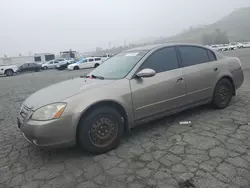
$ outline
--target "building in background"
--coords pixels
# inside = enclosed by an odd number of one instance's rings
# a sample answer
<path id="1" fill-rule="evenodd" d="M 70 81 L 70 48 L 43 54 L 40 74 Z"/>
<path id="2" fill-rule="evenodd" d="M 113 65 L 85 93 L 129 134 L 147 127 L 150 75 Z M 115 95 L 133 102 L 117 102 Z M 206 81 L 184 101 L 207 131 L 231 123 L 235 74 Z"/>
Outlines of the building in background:
<path id="1" fill-rule="evenodd" d="M 42 54 L 37 54 L 30 56 L 24 56 L 10 57 L 6 57 L 0 58 L 0 65 L 8 65 L 12 64 L 21 65 L 25 63 L 35 62 L 38 63 L 43 63 L 47 61 L 49 61 L 55 59 L 55 55 L 50 53 L 40 53 Z"/>
<path id="2" fill-rule="evenodd" d="M 68 50 L 70 51 L 64 51 L 60 52 L 60 57 L 63 58 L 79 58 L 79 53 L 76 51 Z"/>

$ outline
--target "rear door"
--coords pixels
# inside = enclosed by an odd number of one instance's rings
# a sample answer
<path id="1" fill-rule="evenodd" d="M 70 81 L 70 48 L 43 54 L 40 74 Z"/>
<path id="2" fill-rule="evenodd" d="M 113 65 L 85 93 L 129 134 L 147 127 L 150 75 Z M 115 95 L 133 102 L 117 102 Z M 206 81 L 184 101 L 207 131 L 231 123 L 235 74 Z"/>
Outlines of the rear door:
<path id="1" fill-rule="evenodd" d="M 215 54 L 210 50 L 202 47 L 194 46 L 183 45 L 178 47 L 178 51 L 180 56 L 182 66 L 185 77 L 187 96 L 187 100 L 188 104 L 191 104 L 199 102 L 205 101 L 212 97 L 214 85 L 216 84 L 216 79 L 219 71 L 218 69 L 218 65 Z"/>
<path id="2" fill-rule="evenodd" d="M 155 116 L 160 115 L 166 112 L 171 111 L 185 104 L 185 85 L 184 76 L 182 71 L 179 67 L 178 59 L 175 47 L 165 47 L 167 48 L 160 49 L 154 52 L 146 59 L 137 72 L 145 68 L 149 68 L 156 71 L 156 75 L 152 77 L 146 78 L 134 78 L 130 80 L 131 89 L 134 108 L 135 119 L 138 120 Z"/>
<path id="3" fill-rule="evenodd" d="M 89 58 L 87 63 L 86 64 L 87 67 L 85 68 L 90 68 L 94 67 L 94 65 L 95 63 L 93 58 Z"/>
<path id="4" fill-rule="evenodd" d="M 36 65 L 34 63 L 30 63 L 29 65 L 29 69 L 33 71 L 34 70 Z"/>

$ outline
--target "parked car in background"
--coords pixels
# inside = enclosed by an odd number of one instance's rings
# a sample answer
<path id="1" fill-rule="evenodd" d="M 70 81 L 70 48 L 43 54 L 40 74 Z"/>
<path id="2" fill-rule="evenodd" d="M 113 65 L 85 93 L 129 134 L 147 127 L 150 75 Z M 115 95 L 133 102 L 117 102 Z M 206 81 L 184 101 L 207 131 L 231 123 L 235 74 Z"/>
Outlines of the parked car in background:
<path id="1" fill-rule="evenodd" d="M 99 65 L 103 63 L 102 59 L 100 58 L 102 57 L 86 57 L 88 58 L 83 58 L 78 61 L 78 62 L 68 65 L 68 70 L 77 70 L 87 68 L 95 68 L 99 66 Z"/>
<path id="2" fill-rule="evenodd" d="M 224 49 L 225 48 L 221 45 L 212 45 L 208 48 L 210 48 L 216 51 L 223 51 Z"/>
<path id="3" fill-rule="evenodd" d="M 105 54 L 101 57 L 103 62 L 104 61 L 105 61 L 113 56 L 113 54 Z"/>
<path id="4" fill-rule="evenodd" d="M 234 46 L 235 49 L 239 48 L 243 48 L 243 47 L 242 43 L 236 42 L 230 42 L 230 44 L 228 45 Z"/>
<path id="5" fill-rule="evenodd" d="M 71 60 L 67 60 L 66 58 L 58 58 L 56 59 L 55 60 L 56 64 L 55 67 L 56 69 L 61 70 L 66 69 L 68 65 L 72 64 L 71 63 Z"/>
<path id="6" fill-rule="evenodd" d="M 42 65 L 37 63 L 26 63 L 22 65 L 19 67 L 20 72 L 30 71 L 34 71 L 37 72 L 41 70 L 42 69 Z"/>
<path id="7" fill-rule="evenodd" d="M 71 64 L 75 62 L 75 59 L 73 58 L 66 58 L 67 61 Z"/>
<path id="8" fill-rule="evenodd" d="M 229 44 L 221 44 L 220 47 L 221 45 L 221 50 L 219 51 L 227 51 L 232 49 L 234 47 L 229 46 Z"/>
<path id="9" fill-rule="evenodd" d="M 243 42 L 242 44 L 243 48 L 250 48 L 250 42 Z"/>
<path id="10" fill-rule="evenodd" d="M 51 69 L 55 68 L 55 67 L 58 62 L 59 61 L 54 60 L 50 60 L 52 61 L 49 61 L 45 63 L 42 64 L 42 67 L 45 71 L 47 69 Z"/>
<path id="11" fill-rule="evenodd" d="M 141 47 L 133 49 L 120 53 L 109 59 L 92 71 L 86 76 L 72 79 L 52 85 L 33 94 L 25 100 L 18 116 L 17 123 L 18 127 L 29 142 L 37 146 L 52 146 L 56 147 L 73 145 L 77 143 L 83 148 L 93 153 L 104 153 L 117 147 L 124 131 L 128 131 L 137 125 L 185 110 L 191 108 L 206 104 L 211 104 L 217 109 L 222 109 L 228 106 L 237 89 L 242 85 L 244 78 L 240 60 L 234 57 L 225 57 L 207 48 L 198 45 L 184 44 L 177 44 L 173 45 L 154 45 Z"/>
<path id="12" fill-rule="evenodd" d="M 231 44 L 227 44 L 228 48 L 228 50 L 234 50 L 238 48 L 237 45 L 238 44 L 233 44 L 229 43 Z"/>
<path id="13" fill-rule="evenodd" d="M 19 72 L 19 67 L 16 65 L 0 65 L 0 75 L 13 76 L 14 74 Z"/>

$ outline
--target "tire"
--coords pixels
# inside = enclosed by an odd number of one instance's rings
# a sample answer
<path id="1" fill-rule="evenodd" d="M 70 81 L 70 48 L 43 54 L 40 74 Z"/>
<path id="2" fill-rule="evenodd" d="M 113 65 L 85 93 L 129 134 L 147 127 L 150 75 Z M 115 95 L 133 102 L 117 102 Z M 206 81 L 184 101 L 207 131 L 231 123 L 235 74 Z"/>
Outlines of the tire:
<path id="1" fill-rule="evenodd" d="M 5 70 L 6 77 L 7 76 L 13 76 L 14 72 L 12 69 L 9 69 Z"/>
<path id="2" fill-rule="evenodd" d="M 94 66 L 94 68 L 98 67 L 99 65 L 97 62 Z"/>
<path id="3" fill-rule="evenodd" d="M 39 68 L 35 68 L 34 70 L 35 72 L 39 72 L 41 70 Z"/>
<path id="4" fill-rule="evenodd" d="M 44 66 L 43 69 L 46 70 L 49 68 L 46 66 Z"/>
<path id="5" fill-rule="evenodd" d="M 114 109 L 109 107 L 101 107 L 93 110 L 85 117 L 80 120 L 77 131 L 77 141 L 81 148 L 85 149 L 90 152 L 96 154 L 104 153 L 109 151 L 115 148 L 119 145 L 124 129 L 124 124 L 123 124 L 121 115 Z M 100 143 L 101 140 L 104 143 Z M 112 131 L 109 129 L 113 129 Z"/>
<path id="6" fill-rule="evenodd" d="M 76 66 L 72 69 L 75 70 L 79 70 L 79 68 L 80 67 Z"/>
<path id="7" fill-rule="evenodd" d="M 219 81 L 216 86 L 214 91 L 212 103 L 213 107 L 217 109 L 222 109 L 226 108 L 229 104 L 232 98 L 233 94 L 234 87 L 233 86 L 229 79 L 224 78 L 220 80 Z"/>

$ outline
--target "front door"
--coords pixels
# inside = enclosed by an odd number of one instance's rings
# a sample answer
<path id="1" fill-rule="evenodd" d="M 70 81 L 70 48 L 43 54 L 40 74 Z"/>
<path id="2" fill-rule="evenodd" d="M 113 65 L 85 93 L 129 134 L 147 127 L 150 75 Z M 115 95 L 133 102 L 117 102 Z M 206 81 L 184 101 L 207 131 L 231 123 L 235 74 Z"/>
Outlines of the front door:
<path id="1" fill-rule="evenodd" d="M 160 49 L 152 53 L 144 62 L 138 71 L 143 69 L 148 68 L 152 69 L 156 71 L 156 75 L 152 77 L 146 78 L 134 78 L 130 80 L 131 90 L 134 109 L 135 120 L 140 120 L 145 118 L 149 118 L 153 116 L 160 115 L 163 113 L 173 110 L 185 104 L 185 80 L 184 75 L 182 71 L 179 67 L 176 51 L 174 47 L 168 47 L 166 48 Z"/>

